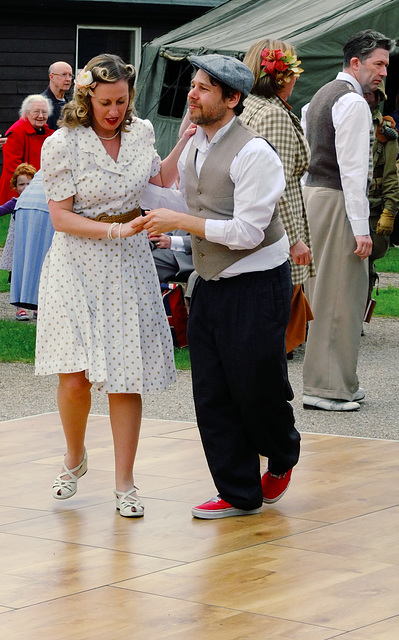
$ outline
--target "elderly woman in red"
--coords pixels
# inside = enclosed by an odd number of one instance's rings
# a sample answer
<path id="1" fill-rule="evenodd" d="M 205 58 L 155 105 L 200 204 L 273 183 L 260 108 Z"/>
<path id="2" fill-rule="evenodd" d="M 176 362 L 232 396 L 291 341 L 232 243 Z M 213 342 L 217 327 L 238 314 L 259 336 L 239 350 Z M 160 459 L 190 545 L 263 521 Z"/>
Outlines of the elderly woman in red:
<path id="1" fill-rule="evenodd" d="M 33 94 L 24 99 L 20 111 L 20 118 L 6 131 L 7 141 L 3 148 L 3 169 L 0 180 L 0 206 L 11 199 L 14 195 L 10 187 L 10 181 L 17 166 L 24 162 L 30 164 L 38 170 L 40 166 L 41 149 L 45 139 L 53 133 L 46 123 L 52 110 L 52 106 L 48 99 L 41 95 Z"/>

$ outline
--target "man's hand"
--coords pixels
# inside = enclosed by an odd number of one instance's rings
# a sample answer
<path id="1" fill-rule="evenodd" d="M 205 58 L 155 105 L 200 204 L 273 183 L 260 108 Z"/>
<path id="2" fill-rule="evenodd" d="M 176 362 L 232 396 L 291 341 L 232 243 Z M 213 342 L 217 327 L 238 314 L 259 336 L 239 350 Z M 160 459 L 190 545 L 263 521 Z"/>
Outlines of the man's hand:
<path id="1" fill-rule="evenodd" d="M 159 209 L 154 209 L 147 212 L 145 217 L 143 217 L 144 222 L 144 226 L 149 236 L 156 235 L 160 235 L 172 231 L 177 228 L 179 228 L 175 220 L 176 212 L 165 208 L 157 208 Z"/>
<path id="2" fill-rule="evenodd" d="M 164 234 L 154 235 L 148 234 L 148 236 L 149 240 L 155 244 L 157 249 L 166 249 L 171 247 L 171 237 L 168 235 Z"/>
<path id="3" fill-rule="evenodd" d="M 131 235 L 138 233 L 144 229 L 146 230 L 149 236 L 157 236 L 167 233 L 176 229 L 180 229 L 205 239 L 205 228 L 206 220 L 202 218 L 164 208 L 159 208 L 148 211 L 145 216 L 139 216 L 127 224 L 131 226 L 132 230 Z"/>
<path id="4" fill-rule="evenodd" d="M 355 236 L 355 239 L 357 247 L 354 253 L 358 255 L 362 260 L 366 259 L 371 253 L 372 249 L 372 240 L 370 235 L 363 235 L 359 236 Z"/>
<path id="5" fill-rule="evenodd" d="M 302 265 L 306 265 L 310 263 L 312 257 L 310 249 L 307 246 L 301 239 L 298 242 L 290 247 L 290 252 L 292 259 L 295 264 Z"/>
<path id="6" fill-rule="evenodd" d="M 377 223 L 376 230 L 377 235 L 391 235 L 393 231 L 394 225 L 395 216 L 391 212 L 384 208 Z"/>
<path id="7" fill-rule="evenodd" d="M 2 138 L 0 133 L 0 150 L 7 141 L 7 138 L 3 137 Z"/>
<path id="8" fill-rule="evenodd" d="M 136 218 L 128 224 L 132 227 L 134 233 L 138 233 L 144 229 L 146 230 L 149 237 L 155 236 L 159 236 L 175 229 L 180 228 L 177 223 L 176 216 L 182 215 L 168 209 L 162 208 L 147 211 L 145 216 L 140 216 Z"/>

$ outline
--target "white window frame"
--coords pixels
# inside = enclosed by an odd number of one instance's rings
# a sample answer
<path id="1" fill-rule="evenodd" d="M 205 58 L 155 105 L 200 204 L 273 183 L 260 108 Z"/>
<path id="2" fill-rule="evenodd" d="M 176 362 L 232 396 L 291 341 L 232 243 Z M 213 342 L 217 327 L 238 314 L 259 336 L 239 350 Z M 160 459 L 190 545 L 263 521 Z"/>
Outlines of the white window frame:
<path id="1" fill-rule="evenodd" d="M 77 67 L 78 63 L 79 35 L 79 29 L 90 29 L 99 31 L 104 30 L 109 31 L 113 30 L 118 31 L 129 31 L 135 35 L 134 42 L 134 47 L 131 41 L 131 51 L 134 50 L 134 60 L 127 60 L 124 62 L 134 64 L 137 73 L 139 68 L 141 59 L 141 27 L 116 26 L 100 25 L 92 25 L 78 24 L 76 28 L 76 44 L 75 57 L 76 63 L 75 76 L 82 70 Z"/>

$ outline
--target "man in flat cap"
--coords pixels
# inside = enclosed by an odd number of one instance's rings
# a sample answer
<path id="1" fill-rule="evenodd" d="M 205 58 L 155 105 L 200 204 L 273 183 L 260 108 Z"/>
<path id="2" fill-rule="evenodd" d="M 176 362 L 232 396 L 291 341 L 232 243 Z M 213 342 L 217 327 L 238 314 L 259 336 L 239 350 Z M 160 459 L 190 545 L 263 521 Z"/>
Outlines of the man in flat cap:
<path id="1" fill-rule="evenodd" d="M 216 497 L 192 509 L 193 516 L 208 519 L 259 513 L 262 502 L 273 503 L 284 494 L 290 481 L 292 467 L 298 462 L 300 436 L 294 425 L 293 411 L 289 401 L 293 396 L 287 373 L 285 346 L 285 332 L 290 313 L 291 281 L 288 261 L 289 243 L 275 206 L 285 188 L 284 172 L 277 154 L 268 142 L 241 123 L 237 117 L 243 111 L 243 100 L 251 90 L 254 78 L 251 71 L 239 59 L 213 54 L 190 57 L 196 71 L 188 97 L 190 121 L 199 126 L 179 159 L 180 190 L 186 201 L 180 208 L 153 210 L 132 225 L 156 234 L 179 228 L 191 233 L 194 265 L 199 275 L 191 302 L 188 333 L 191 359 L 194 397 L 199 430 L 210 470 L 218 493 Z M 259 454 L 268 458 L 268 469 L 261 479 Z"/>

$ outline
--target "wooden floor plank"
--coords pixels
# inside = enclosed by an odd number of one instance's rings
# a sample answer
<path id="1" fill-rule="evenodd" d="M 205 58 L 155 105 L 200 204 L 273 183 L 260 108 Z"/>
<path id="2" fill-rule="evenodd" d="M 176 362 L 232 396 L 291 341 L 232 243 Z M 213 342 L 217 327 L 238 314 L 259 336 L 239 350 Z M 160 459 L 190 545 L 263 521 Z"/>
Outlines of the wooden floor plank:
<path id="1" fill-rule="evenodd" d="M 395 566 L 371 560 L 361 560 L 340 556 L 279 547 L 271 543 L 222 555 L 163 571 L 158 577 L 147 575 L 121 583 L 120 587 L 186 600 L 287 619 L 308 624 L 350 630 L 365 624 L 370 624 L 396 614 L 398 610 L 399 574 Z"/>
<path id="2" fill-rule="evenodd" d="M 0 617 L 2 640 L 69 640 L 76 637 L 88 640 L 234 640 L 248 638 L 283 640 L 327 640 L 332 637 L 331 630 L 263 616 L 195 603 L 115 588 L 106 587 L 19 610 Z"/>

